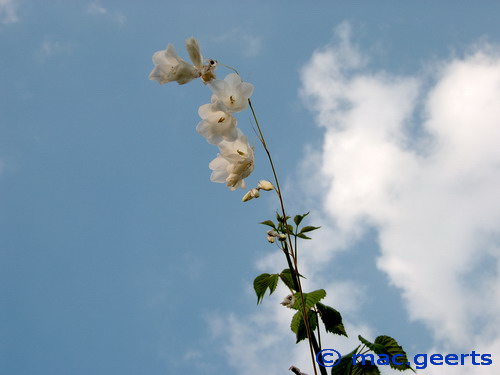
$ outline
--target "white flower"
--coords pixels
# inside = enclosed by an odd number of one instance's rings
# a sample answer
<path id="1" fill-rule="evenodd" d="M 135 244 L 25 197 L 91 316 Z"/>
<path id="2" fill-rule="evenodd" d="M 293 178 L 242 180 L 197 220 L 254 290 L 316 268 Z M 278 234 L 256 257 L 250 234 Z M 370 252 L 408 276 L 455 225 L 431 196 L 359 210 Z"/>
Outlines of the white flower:
<path id="1" fill-rule="evenodd" d="M 212 91 L 227 109 L 230 112 L 239 112 L 246 108 L 249 98 L 252 94 L 254 88 L 252 84 L 244 82 L 242 82 L 240 77 L 237 73 L 232 73 L 227 75 L 224 80 L 214 80 L 208 83 L 208 84 Z"/>
<path id="2" fill-rule="evenodd" d="M 193 37 L 192 37 L 190 38 L 189 38 L 185 41 L 186 49 L 194 66 L 200 70 L 203 64 L 203 60 L 200 48 L 197 40 Z"/>
<path id="3" fill-rule="evenodd" d="M 232 142 L 223 140 L 218 146 L 220 151 L 219 156 L 210 162 L 209 167 L 213 171 L 211 175 L 211 181 L 221 183 L 225 183 L 232 191 L 238 188 L 247 188 L 244 179 L 250 175 L 254 168 L 254 153 L 253 148 L 249 145 L 247 137 L 238 129 L 238 138 Z"/>
<path id="4" fill-rule="evenodd" d="M 273 190 L 274 188 L 273 184 L 270 182 L 266 180 L 260 180 L 258 183 L 257 189 L 268 191 Z"/>
<path id="5" fill-rule="evenodd" d="M 193 64 L 199 72 L 199 74 L 203 82 L 206 83 L 216 79 L 215 73 L 214 72 L 218 63 L 214 60 L 207 60 L 205 64 L 203 64 L 203 59 L 201 51 L 198 42 L 193 36 L 185 41 L 186 49 L 188 53 Z"/>
<path id="6" fill-rule="evenodd" d="M 280 303 L 284 306 L 288 308 L 292 308 L 294 306 L 295 302 L 295 297 L 291 294 L 284 298 L 284 300 Z"/>
<path id="7" fill-rule="evenodd" d="M 175 81 L 181 84 L 187 83 L 194 79 L 199 77 L 200 75 L 199 71 L 194 67 L 178 56 L 172 44 L 169 44 L 165 51 L 158 51 L 154 54 L 152 59 L 155 67 L 151 72 L 149 76 L 149 80 L 157 80 L 161 85 L 169 82 Z"/>
<path id="8" fill-rule="evenodd" d="M 234 141 L 238 138 L 237 121 L 231 114 L 216 109 L 217 107 L 213 104 L 207 104 L 200 106 L 198 113 L 203 120 L 197 124 L 196 130 L 199 134 L 206 138 L 208 143 L 217 145 L 224 140 L 229 141 Z"/>

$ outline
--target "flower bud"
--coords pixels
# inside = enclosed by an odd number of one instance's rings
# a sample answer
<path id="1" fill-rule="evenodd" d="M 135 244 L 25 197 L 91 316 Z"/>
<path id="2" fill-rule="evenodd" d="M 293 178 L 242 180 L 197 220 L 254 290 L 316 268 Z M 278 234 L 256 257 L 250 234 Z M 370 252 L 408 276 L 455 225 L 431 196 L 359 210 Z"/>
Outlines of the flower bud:
<path id="1" fill-rule="evenodd" d="M 258 182 L 257 190 L 258 189 L 268 191 L 273 190 L 274 188 L 273 184 L 270 182 L 266 180 L 262 180 Z"/>
<path id="2" fill-rule="evenodd" d="M 278 235 L 280 241 L 282 241 L 286 240 L 287 236 L 286 235 L 281 233 L 281 234 Z"/>
<path id="3" fill-rule="evenodd" d="M 276 237 L 278 236 L 278 232 L 277 232 L 273 229 L 269 230 L 268 229 L 267 233 L 269 236 Z"/>
<path id="4" fill-rule="evenodd" d="M 243 203 L 244 202 L 251 200 L 251 199 L 260 197 L 260 195 L 259 191 L 255 188 L 252 189 L 246 193 L 242 199 Z"/>
<path id="5" fill-rule="evenodd" d="M 275 241 L 275 237 L 273 236 L 268 235 L 267 237 L 267 241 L 270 243 L 274 243 Z"/>
<path id="6" fill-rule="evenodd" d="M 284 306 L 288 308 L 292 308 L 294 306 L 295 302 L 295 297 L 291 294 L 284 298 L 284 300 L 280 303 Z"/>

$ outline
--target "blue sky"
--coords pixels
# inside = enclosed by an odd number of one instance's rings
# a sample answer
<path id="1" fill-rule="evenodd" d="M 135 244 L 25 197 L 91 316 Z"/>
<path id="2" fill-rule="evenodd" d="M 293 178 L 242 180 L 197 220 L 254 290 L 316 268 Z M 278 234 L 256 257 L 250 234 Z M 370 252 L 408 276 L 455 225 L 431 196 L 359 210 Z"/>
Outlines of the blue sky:
<path id="1" fill-rule="evenodd" d="M 499 201 L 500 99 L 500 4 L 493 2 L 357 2 L 205 2 L 58 1 L 0 0 L 0 373 L 8 375 L 75 374 L 225 374 L 286 373 L 292 363 L 309 372 L 306 346 L 296 345 L 288 326 L 291 312 L 277 304 L 287 292 L 281 289 L 257 307 L 251 284 L 257 274 L 285 269 L 284 261 L 266 241 L 264 229 L 256 223 L 273 216 L 277 205 L 271 194 L 244 204 L 240 200 L 245 191 L 231 192 L 221 184 L 210 183 L 208 164 L 218 152 L 195 132 L 199 106 L 210 101 L 210 91 L 200 83 L 159 85 L 148 80 L 152 54 L 172 43 L 185 59 L 184 39 L 197 36 L 205 56 L 235 67 L 255 88 L 252 98 L 279 170 L 289 211 L 311 212 L 311 223 L 324 227 L 302 251 L 308 288 L 326 288 L 329 302 L 343 313 L 350 339 L 336 339 L 328 344 L 343 351 L 351 350 L 358 336 L 394 335 L 409 352 L 493 352 L 494 365 L 473 369 L 474 373 L 498 374 L 495 357 L 500 355 Z M 256 147 L 256 167 L 248 184 L 272 177 L 251 125 L 249 110 L 238 114 L 239 125 Z M 464 374 L 472 369 L 435 367 L 421 372 L 428 374 Z M 219 66 L 219 76 L 230 72 Z"/>

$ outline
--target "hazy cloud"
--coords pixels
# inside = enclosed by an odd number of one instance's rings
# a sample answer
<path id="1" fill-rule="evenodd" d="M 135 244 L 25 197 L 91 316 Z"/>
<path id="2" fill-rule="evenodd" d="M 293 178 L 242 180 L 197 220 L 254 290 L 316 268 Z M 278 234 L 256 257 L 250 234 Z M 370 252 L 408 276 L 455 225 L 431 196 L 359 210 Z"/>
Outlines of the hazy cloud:
<path id="1" fill-rule="evenodd" d="M 17 14 L 18 1 L 14 0 L 0 0 L 0 23 L 7 24 L 14 23 L 18 21 L 19 20 Z"/>
<path id="2" fill-rule="evenodd" d="M 55 56 L 63 54 L 70 54 L 73 50 L 73 45 L 69 43 L 57 41 L 49 40 L 44 40 L 39 46 L 35 53 L 35 57 L 38 62 L 44 62 Z"/>
<path id="3" fill-rule="evenodd" d="M 126 17 L 123 13 L 115 11 L 111 11 L 106 8 L 98 1 L 94 1 L 89 3 L 86 9 L 86 12 L 92 15 L 101 16 L 106 16 L 111 18 L 115 23 L 122 24 L 126 23 Z"/>
<path id="4" fill-rule="evenodd" d="M 242 55 L 246 57 L 255 57 L 259 55 L 261 51 L 262 47 L 262 38 L 258 36 L 254 35 L 250 35 L 238 29 L 232 29 L 221 35 L 215 36 L 209 38 L 216 43 L 230 43 L 236 45 L 239 50 L 240 50 Z"/>

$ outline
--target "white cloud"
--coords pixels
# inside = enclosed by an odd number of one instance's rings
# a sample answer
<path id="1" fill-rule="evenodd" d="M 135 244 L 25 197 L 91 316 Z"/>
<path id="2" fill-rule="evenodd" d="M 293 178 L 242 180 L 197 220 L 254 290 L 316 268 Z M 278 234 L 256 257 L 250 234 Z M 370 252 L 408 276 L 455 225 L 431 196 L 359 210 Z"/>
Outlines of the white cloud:
<path id="1" fill-rule="evenodd" d="M 41 43 L 35 53 L 35 57 L 38 62 L 44 62 L 55 56 L 63 54 L 70 54 L 73 50 L 73 45 L 65 42 L 55 41 L 46 39 Z"/>
<path id="2" fill-rule="evenodd" d="M 17 11 L 18 3 L 16 0 L 0 0 L 0 23 L 7 24 L 14 23 L 18 21 Z"/>
<path id="3" fill-rule="evenodd" d="M 216 36 L 212 36 L 210 39 L 217 43 L 226 43 L 235 44 L 240 51 L 243 56 L 248 57 L 255 57 L 259 55 L 261 51 L 262 47 L 262 38 L 258 36 L 254 35 L 250 35 L 246 33 L 239 29 L 232 29 L 221 35 Z"/>
<path id="4" fill-rule="evenodd" d="M 94 1 L 89 3 L 86 9 L 86 12 L 92 15 L 101 16 L 107 16 L 111 18 L 115 22 L 119 24 L 125 24 L 127 19 L 123 13 L 115 11 L 111 11 L 106 8 L 98 1 Z"/>
<path id="5" fill-rule="evenodd" d="M 423 322 L 435 339 L 421 348 L 421 353 L 492 353 L 494 360 L 500 356 L 500 104 L 500 56 L 491 45 L 478 47 L 466 56 L 425 67 L 426 73 L 403 77 L 385 72 L 372 72 L 368 60 L 351 41 L 349 24 L 343 24 L 337 30 L 337 42 L 315 52 L 302 72 L 302 96 L 315 115 L 317 124 L 325 130 L 321 149 L 307 148 L 301 170 L 306 208 L 316 208 L 314 222 L 323 227 L 303 252 L 301 272 L 309 276 L 305 286 L 306 291 L 323 286 L 329 293 L 326 301 L 348 316 L 346 327 L 352 337 L 347 340 L 326 341 L 323 347 L 332 347 L 346 353 L 356 345 L 357 333 L 369 338 L 379 334 L 363 324 L 359 312 L 368 307 L 358 303 L 368 299 L 363 286 L 352 280 L 333 281 L 327 270 L 340 251 L 345 251 L 370 229 L 377 232 L 380 249 L 377 265 L 400 290 L 410 319 Z M 244 316 L 214 317 L 210 320 L 214 333 L 227 341 L 224 345 L 230 362 L 239 374 L 281 373 L 292 364 L 309 373 L 311 368 L 307 345 L 294 345 L 289 326 L 291 312 L 278 304 L 287 291 L 279 288 L 257 311 Z M 473 369 L 487 375 L 498 374 L 498 364 L 489 366 L 432 366 L 420 371 L 429 374 L 468 374 Z M 279 253 L 258 261 L 258 269 L 267 272 L 283 262 Z M 412 341 L 401 332 L 397 339 Z"/>
<path id="6" fill-rule="evenodd" d="M 377 265 L 401 291 L 410 317 L 424 322 L 433 333 L 435 351 L 488 350 L 495 356 L 500 356 L 500 105 L 500 56 L 493 47 L 481 48 L 465 57 L 443 62 L 432 77 L 409 76 L 402 77 L 383 72 L 371 72 L 366 66 L 366 58 L 350 42 L 348 24 L 338 29 L 339 43 L 316 51 L 302 73 L 303 85 L 302 94 L 325 132 L 322 150 L 303 165 L 319 161 L 319 167 L 306 172 L 304 178 L 322 182 L 322 189 L 311 192 L 321 201 L 333 231 L 338 231 L 342 238 L 355 238 L 369 225 L 377 229 L 381 253 Z M 481 368 L 484 374 L 498 373 L 498 367 Z M 431 89 L 423 89 L 427 78 L 433 81 Z M 443 366 L 432 370 L 444 373 Z M 417 123 L 416 113 L 424 119 Z"/>

